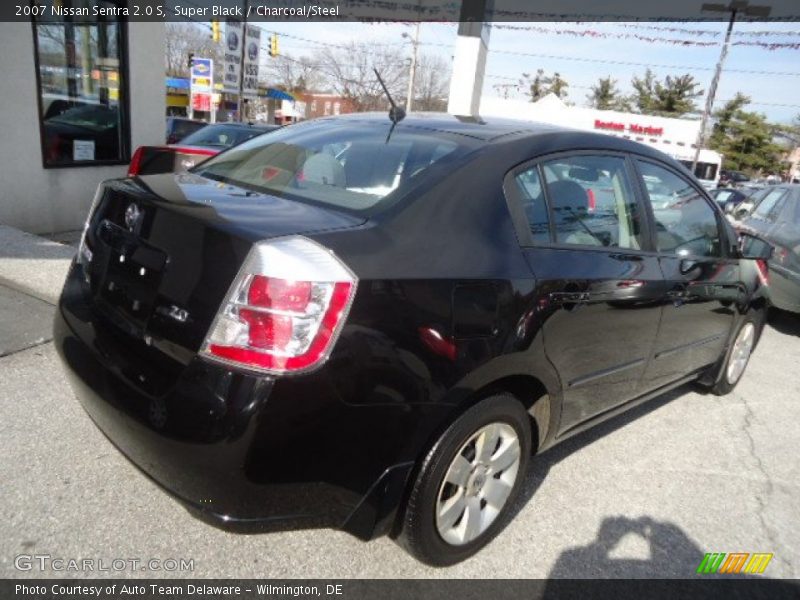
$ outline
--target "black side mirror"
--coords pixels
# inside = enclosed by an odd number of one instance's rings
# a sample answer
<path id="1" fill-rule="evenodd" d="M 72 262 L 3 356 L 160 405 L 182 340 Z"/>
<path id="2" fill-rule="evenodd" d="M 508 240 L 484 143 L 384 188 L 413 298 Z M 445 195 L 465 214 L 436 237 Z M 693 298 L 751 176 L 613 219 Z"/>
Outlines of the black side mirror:
<path id="1" fill-rule="evenodd" d="M 757 236 L 743 232 L 739 234 L 739 249 L 741 258 L 752 259 L 768 260 L 773 256 L 774 247 L 765 240 Z"/>

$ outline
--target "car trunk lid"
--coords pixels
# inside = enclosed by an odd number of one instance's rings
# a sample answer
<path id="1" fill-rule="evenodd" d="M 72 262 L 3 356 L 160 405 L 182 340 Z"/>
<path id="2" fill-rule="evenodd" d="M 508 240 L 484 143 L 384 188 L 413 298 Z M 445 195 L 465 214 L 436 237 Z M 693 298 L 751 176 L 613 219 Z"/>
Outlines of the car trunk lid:
<path id="1" fill-rule="evenodd" d="M 152 176 L 106 182 L 96 209 L 90 218 L 86 241 L 92 258 L 86 266 L 93 305 L 100 316 L 117 330 L 147 345 L 155 346 L 185 364 L 195 356 L 230 286 L 253 243 L 257 241 L 282 236 L 356 227 L 364 223 L 365 219 L 340 212 L 216 182 L 190 173 Z"/>

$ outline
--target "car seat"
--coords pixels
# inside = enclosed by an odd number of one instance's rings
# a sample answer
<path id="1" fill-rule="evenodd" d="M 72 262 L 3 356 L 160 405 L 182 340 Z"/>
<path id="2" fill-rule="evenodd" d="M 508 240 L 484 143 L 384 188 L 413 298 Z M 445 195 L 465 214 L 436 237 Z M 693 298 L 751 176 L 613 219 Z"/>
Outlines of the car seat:
<path id="1" fill-rule="evenodd" d="M 568 235 L 561 241 L 568 244 L 598 246 L 603 244 L 587 230 L 578 222 L 588 216 L 588 196 L 584 188 L 579 184 L 573 181 L 563 180 L 548 184 L 548 194 L 550 198 L 557 232 Z"/>

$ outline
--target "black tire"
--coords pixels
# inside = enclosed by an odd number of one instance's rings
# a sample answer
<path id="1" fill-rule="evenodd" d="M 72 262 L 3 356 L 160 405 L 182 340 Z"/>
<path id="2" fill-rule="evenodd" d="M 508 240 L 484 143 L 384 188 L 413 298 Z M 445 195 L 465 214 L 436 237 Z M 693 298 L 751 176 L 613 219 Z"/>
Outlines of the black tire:
<path id="1" fill-rule="evenodd" d="M 753 326 L 753 343 L 750 352 L 754 351 L 760 337 L 764 324 L 764 316 L 760 313 L 755 314 L 748 314 L 739 325 L 726 350 L 725 356 L 717 374 L 716 380 L 714 384 L 708 388 L 711 393 L 718 396 L 726 395 L 732 392 L 741 380 L 746 368 L 747 364 L 745 364 L 744 370 L 734 381 L 730 381 L 727 375 L 728 366 L 733 357 L 735 345 L 735 341 L 745 328 L 749 326 Z M 749 363 L 749 355 L 746 362 Z"/>
<path id="2" fill-rule="evenodd" d="M 488 397 L 470 408 L 457 418 L 438 439 L 424 458 L 409 495 L 403 514 L 402 527 L 397 541 L 411 554 L 422 562 L 435 566 L 448 566 L 464 560 L 477 552 L 493 539 L 504 527 L 523 483 L 529 458 L 531 454 L 531 421 L 523 405 L 511 394 L 500 394 Z M 457 454 L 476 432 L 493 423 L 510 426 L 516 435 L 520 446 L 519 462 L 513 486 L 503 505 L 490 525 L 473 540 L 462 545 L 455 545 L 448 542 L 440 535 L 436 521 L 437 502 L 446 475 Z"/>

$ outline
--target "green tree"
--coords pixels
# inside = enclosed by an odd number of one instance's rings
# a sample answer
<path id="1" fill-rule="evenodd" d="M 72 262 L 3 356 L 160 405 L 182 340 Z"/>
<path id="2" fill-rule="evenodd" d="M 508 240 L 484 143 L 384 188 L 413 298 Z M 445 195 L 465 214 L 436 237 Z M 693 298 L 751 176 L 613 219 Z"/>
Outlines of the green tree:
<path id="1" fill-rule="evenodd" d="M 527 73 L 523 73 L 520 81 L 520 85 L 527 89 L 526 95 L 528 95 L 532 103 L 551 93 L 562 99 L 566 99 L 567 95 L 568 82 L 562 78 L 558 72 L 550 76 L 545 75 L 543 69 L 538 69 L 533 77 Z"/>
<path id="2" fill-rule="evenodd" d="M 628 99 L 624 97 L 616 86 L 616 80 L 612 79 L 610 75 L 604 78 L 599 78 L 597 83 L 591 87 L 592 92 L 587 97 L 590 107 L 602 110 L 630 110 L 630 103 Z"/>
<path id="3" fill-rule="evenodd" d="M 528 92 L 525 93 L 530 97 L 530 102 L 535 102 L 543 97 L 547 92 L 547 84 L 543 69 L 538 69 L 532 79 L 529 73 L 523 73 L 520 81 L 520 85 L 528 88 Z"/>
<path id="4" fill-rule="evenodd" d="M 749 97 L 737 92 L 737 94 L 730 100 L 718 111 L 713 115 L 716 120 L 709 138 L 709 144 L 712 148 L 716 146 L 720 146 L 724 141 L 734 119 L 745 106 L 751 102 Z"/>
<path id="5" fill-rule="evenodd" d="M 553 93 L 559 98 L 563 99 L 568 96 L 567 89 L 569 85 L 560 75 L 557 71 L 549 80 L 549 84 L 547 93 Z"/>
<path id="6" fill-rule="evenodd" d="M 655 76 L 648 68 L 643 78 L 633 77 L 631 84 L 634 89 L 634 93 L 632 99 L 639 112 L 646 113 L 650 113 L 654 112 L 655 102 Z"/>
<path id="7" fill-rule="evenodd" d="M 694 100 L 703 95 L 703 90 L 698 88 L 699 84 L 692 75 L 686 74 L 675 77 L 667 75 L 663 81 L 657 80 L 653 72 L 648 69 L 642 77 L 635 77 L 631 80 L 634 91 L 632 102 L 639 111 L 646 114 L 662 114 L 668 116 L 678 116 L 698 110 Z"/>
<path id="8" fill-rule="evenodd" d="M 744 171 L 751 174 L 780 172 L 783 168 L 782 157 L 784 149 L 773 141 L 777 127 L 768 122 L 763 114 L 744 110 L 749 103 L 749 98 L 738 93 L 733 99 L 729 101 L 714 115 L 717 120 L 709 140 L 709 146 L 723 155 L 725 168 Z"/>

